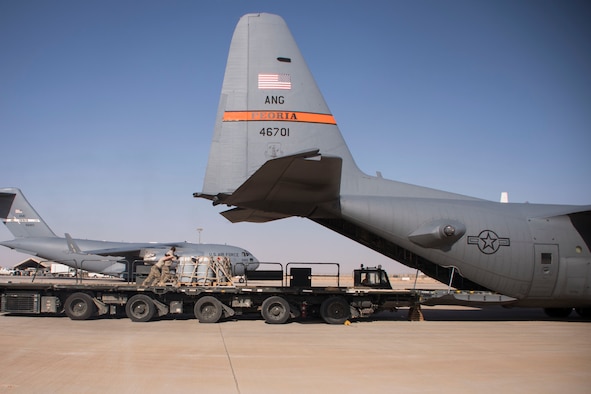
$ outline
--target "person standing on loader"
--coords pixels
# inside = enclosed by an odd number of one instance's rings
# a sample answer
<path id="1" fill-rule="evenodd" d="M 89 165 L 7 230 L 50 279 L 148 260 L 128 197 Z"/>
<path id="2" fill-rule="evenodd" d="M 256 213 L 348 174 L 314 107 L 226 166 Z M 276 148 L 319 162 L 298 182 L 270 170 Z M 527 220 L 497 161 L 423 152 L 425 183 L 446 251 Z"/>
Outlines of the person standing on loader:
<path id="1" fill-rule="evenodd" d="M 158 285 L 162 286 L 164 285 L 174 277 L 170 272 L 171 267 L 174 261 L 175 261 L 179 258 L 175 254 L 176 248 L 172 247 L 161 260 L 163 259 L 164 263 L 161 269 L 161 276 Z"/>
<path id="2" fill-rule="evenodd" d="M 176 248 L 173 246 L 163 257 L 158 260 L 158 262 L 151 267 L 150 272 L 147 278 L 143 281 L 142 286 L 145 287 L 158 284 L 161 282 L 163 270 L 166 271 L 164 268 L 166 261 L 172 260 L 176 258 L 174 254 Z M 167 271 L 169 272 L 170 265 Z"/>

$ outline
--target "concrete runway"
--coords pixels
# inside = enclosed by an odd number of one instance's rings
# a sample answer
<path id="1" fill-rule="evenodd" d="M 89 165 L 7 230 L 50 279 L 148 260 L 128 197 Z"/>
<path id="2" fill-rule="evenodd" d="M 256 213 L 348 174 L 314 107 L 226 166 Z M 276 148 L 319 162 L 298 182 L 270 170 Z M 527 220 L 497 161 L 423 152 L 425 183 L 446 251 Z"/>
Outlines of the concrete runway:
<path id="1" fill-rule="evenodd" d="M 0 393 L 94 393 L 115 392 L 123 393 L 198 392 L 235 393 L 321 392 L 326 393 L 381 392 L 430 393 L 452 392 L 507 393 L 588 393 L 591 386 L 591 323 L 573 315 L 569 321 L 555 321 L 546 317 L 541 310 L 489 308 L 483 310 L 463 307 L 424 307 L 425 322 L 406 322 L 406 311 L 380 314 L 373 319 L 335 326 L 319 321 L 269 325 L 259 318 L 246 318 L 214 324 L 200 324 L 196 319 L 155 321 L 147 323 L 134 323 L 127 319 L 104 318 L 92 321 L 73 321 L 64 317 L 44 317 L 0 316 Z"/>

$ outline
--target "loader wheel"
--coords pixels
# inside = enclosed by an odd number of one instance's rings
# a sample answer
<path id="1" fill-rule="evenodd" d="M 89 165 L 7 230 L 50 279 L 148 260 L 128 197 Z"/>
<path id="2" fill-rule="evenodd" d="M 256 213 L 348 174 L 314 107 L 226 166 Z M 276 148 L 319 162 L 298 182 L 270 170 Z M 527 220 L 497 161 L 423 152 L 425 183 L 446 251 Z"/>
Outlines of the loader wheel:
<path id="1" fill-rule="evenodd" d="M 290 307 L 288 303 L 284 298 L 277 296 L 272 296 L 264 300 L 261 310 L 261 313 L 266 322 L 270 324 L 283 324 L 289 319 L 290 315 Z"/>
<path id="2" fill-rule="evenodd" d="M 125 308 L 126 314 L 132 321 L 137 322 L 146 322 L 152 319 L 154 315 L 155 311 L 155 307 L 154 303 L 150 297 L 141 293 L 130 298 L 127 303 Z"/>
<path id="3" fill-rule="evenodd" d="M 195 304 L 194 311 L 196 317 L 200 323 L 214 323 L 218 322 L 221 317 L 223 310 L 222 306 L 220 301 L 213 297 L 209 296 L 204 296 L 198 300 Z"/>
<path id="4" fill-rule="evenodd" d="M 67 299 L 64 306 L 65 312 L 68 317 L 73 320 L 86 320 L 96 315 L 97 311 L 97 308 L 91 296 L 85 293 L 79 292 L 71 294 Z"/>
<path id="5" fill-rule="evenodd" d="M 326 323 L 333 324 L 342 324 L 350 318 L 350 308 L 349 304 L 343 297 L 337 296 L 332 296 L 323 301 L 320 308 L 320 314 Z"/>

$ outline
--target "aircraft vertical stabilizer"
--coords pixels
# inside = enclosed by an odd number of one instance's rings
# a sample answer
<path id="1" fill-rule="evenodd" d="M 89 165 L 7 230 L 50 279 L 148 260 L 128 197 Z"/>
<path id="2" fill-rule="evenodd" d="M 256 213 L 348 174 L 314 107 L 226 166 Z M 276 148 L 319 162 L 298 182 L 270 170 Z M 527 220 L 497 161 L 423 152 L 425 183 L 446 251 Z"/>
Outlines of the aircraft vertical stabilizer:
<path id="1" fill-rule="evenodd" d="M 46 237 L 57 237 L 30 204 L 19 189 L 15 188 L 4 188 L 0 190 L 0 217 L 15 238 Z"/>
<path id="2" fill-rule="evenodd" d="M 344 165 L 350 165 L 356 170 L 353 160 L 333 117 L 287 26 L 280 16 L 267 14 L 248 14 L 241 18 L 234 32 L 228 58 L 202 195 L 215 195 L 219 193 L 232 193 L 268 160 L 316 150 L 323 156 L 341 157 Z"/>

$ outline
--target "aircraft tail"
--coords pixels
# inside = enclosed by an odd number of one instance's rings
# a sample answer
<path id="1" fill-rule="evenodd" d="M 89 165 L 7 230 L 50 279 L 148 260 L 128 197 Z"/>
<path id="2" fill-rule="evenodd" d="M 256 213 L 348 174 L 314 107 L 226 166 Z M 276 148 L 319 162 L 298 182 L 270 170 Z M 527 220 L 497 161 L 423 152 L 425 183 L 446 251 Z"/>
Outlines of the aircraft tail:
<path id="1" fill-rule="evenodd" d="M 337 200 L 342 189 L 341 180 L 351 179 L 342 175 L 359 171 L 329 109 L 284 20 L 275 14 L 247 14 L 240 19 L 232 38 L 202 192 L 194 195 L 225 204 L 252 208 L 236 210 L 223 214 L 231 221 L 266 221 L 294 215 L 309 216 L 323 203 Z"/>
<path id="2" fill-rule="evenodd" d="M 467 198 L 462 196 L 365 175 L 358 169 L 338 127 L 284 20 L 275 14 L 247 14 L 239 20 L 231 42 L 202 192 L 193 194 L 197 197 L 206 198 L 217 204 L 240 207 L 221 213 L 231 221 L 263 222 L 293 216 L 307 217 L 312 219 L 340 217 L 340 205 L 342 196 L 368 195 L 383 195 L 409 197 Z"/>
<path id="3" fill-rule="evenodd" d="M 9 230 L 15 238 L 44 237 L 56 237 L 55 233 L 48 226 L 30 204 L 18 188 L 2 188 L 0 191 L 0 217 Z"/>

